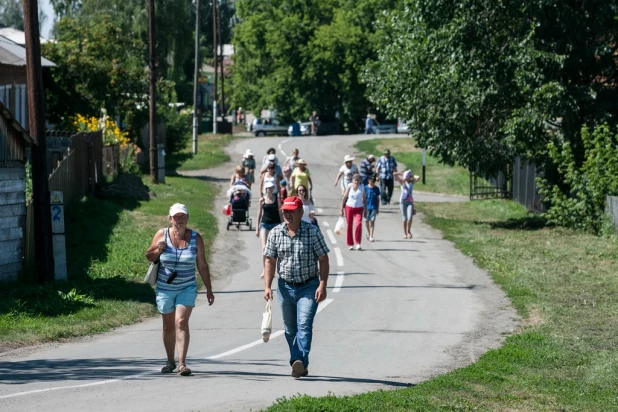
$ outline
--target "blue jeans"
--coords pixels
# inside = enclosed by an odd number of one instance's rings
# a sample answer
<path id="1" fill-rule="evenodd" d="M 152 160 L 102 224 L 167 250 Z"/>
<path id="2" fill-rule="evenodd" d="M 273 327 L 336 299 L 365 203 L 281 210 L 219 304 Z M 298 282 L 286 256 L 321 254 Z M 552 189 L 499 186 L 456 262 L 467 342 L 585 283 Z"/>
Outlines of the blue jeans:
<path id="1" fill-rule="evenodd" d="M 280 305 L 285 328 L 285 335 L 290 351 L 290 365 L 297 360 L 301 361 L 306 369 L 309 364 L 309 354 L 311 347 L 313 323 L 318 308 L 318 304 L 315 300 L 315 293 L 319 285 L 319 277 L 301 286 L 294 286 L 287 283 L 281 278 L 278 279 L 278 298 Z"/>

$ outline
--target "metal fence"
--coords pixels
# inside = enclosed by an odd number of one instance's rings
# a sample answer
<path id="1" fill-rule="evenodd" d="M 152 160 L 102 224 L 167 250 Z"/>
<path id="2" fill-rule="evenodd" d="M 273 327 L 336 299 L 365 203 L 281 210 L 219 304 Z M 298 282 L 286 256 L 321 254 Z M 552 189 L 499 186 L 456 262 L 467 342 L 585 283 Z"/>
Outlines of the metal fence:
<path id="1" fill-rule="evenodd" d="M 539 194 L 536 182 L 536 178 L 539 177 L 535 164 L 526 162 L 522 162 L 518 156 L 513 163 L 512 172 L 512 199 L 525 206 L 529 211 L 540 212 L 544 211 L 542 196 Z"/>
<path id="2" fill-rule="evenodd" d="M 612 220 L 616 229 L 618 230 L 618 196 L 607 196 L 606 199 L 606 212 L 607 214 Z"/>

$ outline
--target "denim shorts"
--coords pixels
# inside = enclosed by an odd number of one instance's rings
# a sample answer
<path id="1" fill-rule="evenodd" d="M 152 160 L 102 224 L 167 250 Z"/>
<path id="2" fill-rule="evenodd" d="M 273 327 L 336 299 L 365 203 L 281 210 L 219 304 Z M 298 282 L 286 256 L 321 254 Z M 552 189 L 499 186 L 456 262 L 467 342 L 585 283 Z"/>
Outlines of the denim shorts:
<path id="1" fill-rule="evenodd" d="M 364 220 L 367 221 L 375 221 L 377 216 L 377 210 L 375 209 L 368 209 L 367 211 L 367 215 Z"/>
<path id="2" fill-rule="evenodd" d="M 276 223 L 271 224 L 263 223 L 261 221 L 260 226 L 260 230 L 265 230 L 269 231 L 275 228 L 278 224 Z"/>
<path id="3" fill-rule="evenodd" d="M 193 285 L 183 289 L 175 291 L 159 290 L 156 291 L 156 301 L 158 310 L 162 314 L 174 313 L 176 306 L 194 307 L 197 296 L 197 285 Z"/>

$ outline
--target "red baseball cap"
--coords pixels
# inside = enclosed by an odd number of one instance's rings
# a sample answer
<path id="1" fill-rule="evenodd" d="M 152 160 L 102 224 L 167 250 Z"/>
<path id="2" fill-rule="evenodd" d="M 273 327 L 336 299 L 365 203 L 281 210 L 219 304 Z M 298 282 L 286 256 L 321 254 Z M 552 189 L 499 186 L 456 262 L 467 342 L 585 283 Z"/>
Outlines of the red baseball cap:
<path id="1" fill-rule="evenodd" d="M 303 207 L 303 203 L 302 199 L 297 196 L 292 196 L 285 199 L 281 208 L 281 210 L 288 210 L 293 211 Z"/>

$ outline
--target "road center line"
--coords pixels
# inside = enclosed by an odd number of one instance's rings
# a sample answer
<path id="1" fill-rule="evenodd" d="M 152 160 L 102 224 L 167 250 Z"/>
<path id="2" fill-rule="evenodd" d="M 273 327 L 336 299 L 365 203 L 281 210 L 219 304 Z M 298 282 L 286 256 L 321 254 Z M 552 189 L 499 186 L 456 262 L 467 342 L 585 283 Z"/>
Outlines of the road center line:
<path id="1" fill-rule="evenodd" d="M 337 244 L 336 238 L 335 238 L 333 233 L 332 230 L 328 229 L 327 232 L 327 234 L 331 243 L 334 245 Z"/>
<path id="2" fill-rule="evenodd" d="M 264 343 L 262 339 L 260 339 L 253 342 L 222 353 L 205 358 L 210 360 L 218 359 L 246 350 Z M 277 337 L 282 335 L 284 332 L 282 329 L 271 334 L 270 339 L 273 339 Z"/>
<path id="3" fill-rule="evenodd" d="M 334 293 L 338 293 L 340 290 L 343 283 L 344 277 L 344 272 L 337 272 L 336 280 L 335 282 L 335 286 L 332 291 Z"/>
<path id="4" fill-rule="evenodd" d="M 318 208 L 317 211 L 317 212 L 321 214 L 324 213 L 323 209 L 322 208 Z"/>
<path id="5" fill-rule="evenodd" d="M 323 224 L 325 227 L 329 227 L 330 226 L 328 222 L 324 221 L 326 222 L 323 222 Z"/>
<path id="6" fill-rule="evenodd" d="M 343 267 L 344 265 L 343 257 L 341 251 L 342 250 L 338 247 L 335 247 L 334 249 L 336 256 L 337 261 L 337 265 L 340 267 Z"/>

